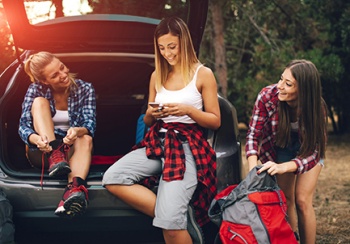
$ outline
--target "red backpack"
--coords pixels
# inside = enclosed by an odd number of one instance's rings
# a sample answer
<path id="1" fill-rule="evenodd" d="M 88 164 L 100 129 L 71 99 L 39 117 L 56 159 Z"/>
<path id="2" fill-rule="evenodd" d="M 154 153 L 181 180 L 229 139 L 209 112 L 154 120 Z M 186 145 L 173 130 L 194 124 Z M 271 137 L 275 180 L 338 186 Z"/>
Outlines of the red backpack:
<path id="1" fill-rule="evenodd" d="M 265 172 L 258 175 L 257 170 L 262 166 L 258 166 L 251 170 L 245 179 L 238 185 L 233 185 L 228 187 L 219 193 L 213 200 L 209 209 L 209 216 L 212 222 L 218 225 L 220 228 L 216 243 L 230 244 L 237 243 L 249 244 L 276 243 L 298 243 L 295 237 L 294 233 L 286 219 L 287 215 L 286 213 L 287 209 L 286 200 L 284 194 L 277 184 L 275 177 L 271 176 Z"/>

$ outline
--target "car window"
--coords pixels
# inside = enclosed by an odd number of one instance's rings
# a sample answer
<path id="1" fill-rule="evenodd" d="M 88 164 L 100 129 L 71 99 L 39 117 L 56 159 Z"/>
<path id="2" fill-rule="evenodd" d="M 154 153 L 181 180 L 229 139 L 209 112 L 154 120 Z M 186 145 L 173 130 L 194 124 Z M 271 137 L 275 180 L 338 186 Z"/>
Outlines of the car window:
<path id="1" fill-rule="evenodd" d="M 93 15 L 111 15 L 112 19 L 114 15 L 127 15 L 151 18 L 157 19 L 159 20 L 167 16 L 176 15 L 186 20 L 188 15 L 189 0 L 62 0 L 42 1 L 24 0 L 24 5 L 29 23 L 35 24 L 53 19 L 72 16 Z"/>

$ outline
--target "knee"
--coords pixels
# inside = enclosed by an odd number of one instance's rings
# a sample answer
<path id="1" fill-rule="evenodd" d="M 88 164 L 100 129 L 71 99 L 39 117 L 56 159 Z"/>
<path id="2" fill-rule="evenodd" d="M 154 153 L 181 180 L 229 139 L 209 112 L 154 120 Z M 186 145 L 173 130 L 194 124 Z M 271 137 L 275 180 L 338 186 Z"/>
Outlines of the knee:
<path id="1" fill-rule="evenodd" d="M 307 211 L 308 208 L 311 207 L 312 207 L 312 202 L 308 197 L 302 196 L 297 196 L 296 199 L 296 206 L 297 210 L 302 212 Z"/>
<path id="2" fill-rule="evenodd" d="M 92 137 L 89 135 L 84 135 L 82 136 L 77 138 L 76 142 L 74 143 L 74 147 L 77 148 L 77 147 L 80 148 L 84 148 L 90 150 L 88 151 L 92 151 L 93 143 Z"/>
<path id="3" fill-rule="evenodd" d="M 113 186 L 115 185 L 105 185 L 104 187 L 108 190 L 106 191 L 112 192 L 112 190 L 114 187 Z"/>
<path id="4" fill-rule="evenodd" d="M 179 234 L 180 234 L 180 230 L 167 230 L 163 229 L 163 234 L 166 240 L 176 240 Z"/>
<path id="5" fill-rule="evenodd" d="M 32 106 L 32 110 L 35 109 L 39 108 L 41 109 L 46 108 L 48 107 L 49 109 L 49 102 L 46 98 L 42 97 L 36 97 L 33 101 Z"/>

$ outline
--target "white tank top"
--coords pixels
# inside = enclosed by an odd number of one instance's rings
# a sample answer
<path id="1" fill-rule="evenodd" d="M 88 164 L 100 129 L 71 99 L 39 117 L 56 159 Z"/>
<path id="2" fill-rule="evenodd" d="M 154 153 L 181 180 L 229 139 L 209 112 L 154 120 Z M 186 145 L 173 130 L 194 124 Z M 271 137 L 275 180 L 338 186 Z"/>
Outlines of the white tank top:
<path id="1" fill-rule="evenodd" d="M 56 108 L 56 112 L 53 118 L 52 119 L 54 124 L 54 128 L 58 128 L 64 131 L 67 131 L 69 128 L 69 118 L 68 111 L 66 110 L 57 110 Z"/>
<path id="2" fill-rule="evenodd" d="M 199 65 L 197 68 L 191 81 L 187 86 L 182 89 L 178 90 L 173 90 L 175 91 L 165 89 L 162 85 L 160 91 L 156 95 L 155 102 L 163 103 L 181 103 L 191 105 L 200 110 L 204 109 L 203 108 L 203 101 L 201 93 L 198 90 L 196 84 L 198 70 L 204 65 Z M 192 123 L 197 123 L 187 115 L 183 116 L 170 116 L 162 118 L 165 123 L 176 122 L 191 124 Z"/>

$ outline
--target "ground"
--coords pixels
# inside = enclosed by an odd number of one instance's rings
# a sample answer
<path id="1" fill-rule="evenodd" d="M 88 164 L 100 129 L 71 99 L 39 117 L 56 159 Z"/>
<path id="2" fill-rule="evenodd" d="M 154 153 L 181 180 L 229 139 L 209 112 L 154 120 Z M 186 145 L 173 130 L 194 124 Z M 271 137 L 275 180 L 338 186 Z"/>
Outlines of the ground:
<path id="1" fill-rule="evenodd" d="M 350 134 L 342 135 L 335 135 L 330 133 L 329 135 L 325 163 L 325 167 L 323 168 L 319 177 L 316 192 L 314 198 L 314 207 L 316 215 L 317 225 L 317 244 L 327 244 L 350 243 Z M 243 159 L 245 164 L 244 140 L 243 138 L 242 151 Z M 241 137 L 245 137 L 246 130 L 241 130 Z"/>
<path id="2" fill-rule="evenodd" d="M 338 136 L 334 135 L 330 135 L 328 144 L 324 169 L 323 169 L 319 178 L 314 201 L 314 205 L 316 213 L 317 223 L 317 243 L 350 243 L 350 161 L 350 134 Z"/>

